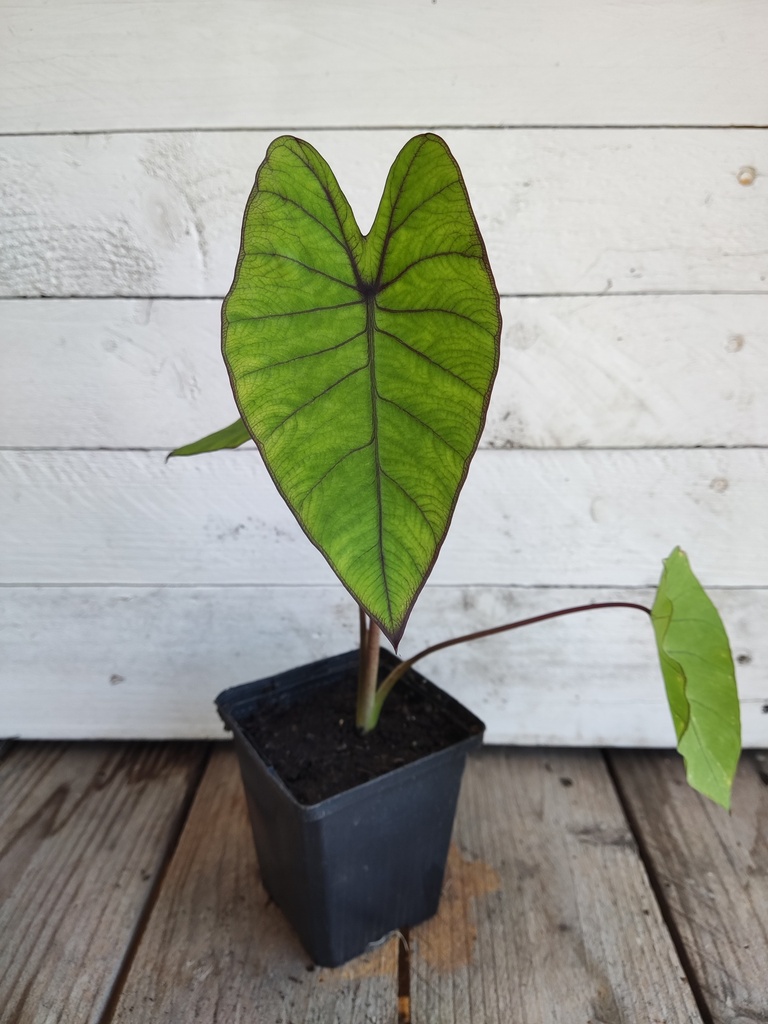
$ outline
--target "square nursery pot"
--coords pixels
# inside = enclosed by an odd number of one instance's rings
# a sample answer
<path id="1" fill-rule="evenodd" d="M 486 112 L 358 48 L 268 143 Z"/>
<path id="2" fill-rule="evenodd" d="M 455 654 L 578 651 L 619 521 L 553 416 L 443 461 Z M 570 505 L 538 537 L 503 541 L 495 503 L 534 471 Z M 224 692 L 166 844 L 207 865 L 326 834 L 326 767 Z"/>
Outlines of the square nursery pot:
<path id="1" fill-rule="evenodd" d="M 412 669 L 397 685 L 419 689 L 436 709 L 450 718 L 464 736 L 450 746 L 310 806 L 300 804 L 273 769 L 261 757 L 242 727 L 266 699 L 295 703 L 311 691 L 331 685 L 344 675 L 358 670 L 357 650 L 264 679 L 225 690 L 215 699 L 219 713 L 234 736 L 262 878 L 267 892 L 288 918 L 313 960 L 321 966 L 338 966 L 391 932 L 418 924 L 437 912 L 462 773 L 468 751 L 481 745 L 484 725 L 476 716 Z M 382 650 L 382 663 L 388 670 L 398 664 L 397 658 Z"/>

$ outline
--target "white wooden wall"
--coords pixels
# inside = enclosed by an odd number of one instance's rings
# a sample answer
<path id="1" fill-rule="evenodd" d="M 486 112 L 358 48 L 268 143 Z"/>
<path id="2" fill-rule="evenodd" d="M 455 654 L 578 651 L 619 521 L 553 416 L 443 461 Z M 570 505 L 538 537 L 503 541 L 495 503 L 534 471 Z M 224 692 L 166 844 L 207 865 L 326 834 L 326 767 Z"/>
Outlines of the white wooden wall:
<path id="1" fill-rule="evenodd" d="M 357 615 L 347 595 L 283 508 L 252 449 L 165 464 L 168 450 L 236 417 L 218 352 L 218 309 L 232 275 L 242 209 L 268 141 L 285 131 L 303 135 L 326 155 L 366 229 L 397 149 L 417 130 L 440 130 L 463 167 L 503 297 L 503 361 L 487 429 L 438 566 L 413 616 L 401 650 L 408 653 L 453 633 L 570 604 L 621 597 L 649 601 L 665 555 L 679 542 L 716 599 L 735 642 L 747 745 L 768 745 L 768 7 L 763 0 L 272 0 L 166 0 L 137 4 L 116 0 L 0 2 L 0 735 L 51 737 L 219 736 L 211 701 L 218 689 L 354 646 Z M 564 620 L 437 655 L 424 669 L 487 719 L 491 742 L 666 745 L 673 738 L 648 625 L 636 612 L 612 611 Z"/>

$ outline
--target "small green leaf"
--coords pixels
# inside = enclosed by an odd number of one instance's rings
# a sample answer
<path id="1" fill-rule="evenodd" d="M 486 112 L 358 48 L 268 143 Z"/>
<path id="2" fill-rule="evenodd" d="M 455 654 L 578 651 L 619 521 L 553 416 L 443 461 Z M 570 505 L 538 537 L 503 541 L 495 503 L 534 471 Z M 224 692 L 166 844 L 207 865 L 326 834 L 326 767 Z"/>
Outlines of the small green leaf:
<path id="1" fill-rule="evenodd" d="M 664 568 L 652 610 L 652 618 L 668 700 L 678 740 L 678 749 L 685 761 L 688 782 L 693 787 L 727 809 L 730 804 L 731 789 L 741 749 L 740 713 L 733 661 L 727 635 L 717 610 L 691 570 L 687 557 L 679 547 L 664 562 Z"/>
<path id="2" fill-rule="evenodd" d="M 238 447 L 250 440 L 251 436 L 241 417 L 234 423 L 222 429 L 204 437 L 195 442 L 180 447 L 170 452 L 168 458 L 179 456 L 188 456 L 225 449 L 233 449 Z"/>
<path id="3" fill-rule="evenodd" d="M 392 165 L 371 233 L 364 238 L 328 164 L 310 144 L 286 135 L 271 144 L 247 204 L 235 277 L 223 307 L 223 350 L 238 407 L 280 492 L 312 542 L 319 548 L 343 583 L 395 645 L 442 544 L 483 427 L 498 360 L 501 324 L 498 295 L 459 168 L 442 138 L 429 133 L 409 140 Z"/>

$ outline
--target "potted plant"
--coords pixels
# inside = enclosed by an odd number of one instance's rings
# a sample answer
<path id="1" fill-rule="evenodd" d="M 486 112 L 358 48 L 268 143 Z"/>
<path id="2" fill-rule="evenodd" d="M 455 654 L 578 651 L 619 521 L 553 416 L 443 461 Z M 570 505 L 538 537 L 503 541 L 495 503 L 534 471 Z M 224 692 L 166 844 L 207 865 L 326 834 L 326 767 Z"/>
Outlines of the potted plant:
<path id="1" fill-rule="evenodd" d="M 241 418 L 229 427 L 170 454 L 189 455 L 256 442 L 272 479 L 310 540 L 319 548 L 360 608 L 360 648 L 356 651 L 225 691 L 216 699 L 221 716 L 234 733 L 264 883 L 318 964 L 339 965 L 393 929 L 418 923 L 436 911 L 465 754 L 482 740 L 483 723 L 413 670 L 415 661 L 440 648 L 545 619 L 603 606 L 571 608 L 438 643 L 404 662 L 379 649 L 382 632 L 396 650 L 412 608 L 437 558 L 482 431 L 498 363 L 501 326 L 499 296 L 459 168 L 444 141 L 432 133 L 412 138 L 395 158 L 371 232 L 363 236 L 327 162 L 307 143 L 286 135 L 271 143 L 246 207 L 234 281 L 222 307 L 222 351 Z M 717 612 L 691 572 L 685 555 L 677 548 L 666 561 L 653 609 L 631 604 L 650 616 L 669 702 L 690 783 L 726 807 L 740 748 L 739 711 L 730 649 Z"/>

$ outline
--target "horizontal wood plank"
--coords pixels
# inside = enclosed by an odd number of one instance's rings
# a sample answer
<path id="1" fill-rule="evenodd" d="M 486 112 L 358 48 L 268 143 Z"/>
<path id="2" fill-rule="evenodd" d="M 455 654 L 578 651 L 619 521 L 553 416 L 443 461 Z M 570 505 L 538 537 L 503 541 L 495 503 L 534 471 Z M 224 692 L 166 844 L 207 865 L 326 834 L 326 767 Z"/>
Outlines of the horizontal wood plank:
<path id="1" fill-rule="evenodd" d="M 339 969 L 314 969 L 287 922 L 260 884 L 242 787 L 233 749 L 220 746 L 213 755 L 131 969 L 112 1020 L 113 1024 L 154 1024 L 161 1020 L 185 1022 L 252 1020 L 272 1024 L 360 1024 L 364 1019 L 381 1024 L 394 1024 L 397 1017 L 397 939 Z"/>
<path id="2" fill-rule="evenodd" d="M 391 0 L 387 3 L 310 0 L 214 3 L 171 0 L 141 6 L 116 0 L 2 3 L 4 55 L 0 80 L 0 132 L 191 127 L 255 127 L 279 124 L 352 126 L 426 123 L 641 124 L 765 124 L 768 120 L 764 96 L 766 12 L 759 0 L 681 0 L 677 3 L 593 0 L 574 5 L 565 0 L 488 0 L 469 11 L 461 0 Z"/>
<path id="3" fill-rule="evenodd" d="M 482 445 L 495 448 L 664 447 L 768 444 L 768 295 L 609 296 L 589 298 L 509 298 L 502 301 L 504 328 L 501 365 Z M 0 301 L 0 336 L 9 340 L 0 347 L 0 406 L 5 410 L 0 443 L 8 447 L 173 447 L 233 422 L 237 415 L 219 349 L 220 303 L 210 300 L 54 300 Z M 45 415 L 41 415 L 40 396 L 45 395 Z"/>
<path id="4" fill-rule="evenodd" d="M 475 460 L 432 580 L 439 584 L 594 585 L 636 586 L 657 583 L 661 560 L 678 544 L 686 549 L 706 586 L 763 586 L 768 584 L 768 520 L 764 514 L 767 449 L 697 450 L 481 451 Z M 335 578 L 322 556 L 310 545 L 270 480 L 255 446 L 166 463 L 162 452 L 0 451 L 0 519 L 4 524 L 4 550 L 0 572 L 2 583 L 277 584 L 327 584 Z"/>
<path id="5" fill-rule="evenodd" d="M 703 997 L 716 1024 L 751 1024 L 768 1019 L 768 987 L 765 980 L 768 961 L 768 928 L 765 921 L 768 904 L 768 766 L 763 755 L 748 755 L 743 758 L 734 786 L 732 810 L 730 815 L 686 787 L 682 762 L 668 755 L 623 752 L 610 755 L 618 780 L 671 922 L 679 934 Z"/>
<path id="6" fill-rule="evenodd" d="M 768 256 L 763 227 L 768 217 L 768 176 L 739 179 L 743 167 L 768 168 L 768 133 L 751 130 L 450 130 L 443 133 L 461 165 L 501 294 L 705 291 L 768 292 Z M 0 295 L 222 296 L 229 287 L 237 254 L 243 208 L 267 146 L 280 131 L 176 133 L 0 138 L 4 199 L 0 212 Z M 330 162 L 363 230 L 369 230 L 390 164 L 412 131 L 302 131 Z M 47 21 L 55 20 L 61 7 L 43 9 Z M 578 21 L 590 24 L 581 7 Z M 487 76 L 479 77 L 487 95 Z M 696 72 L 698 86 L 707 77 Z"/>
<path id="7" fill-rule="evenodd" d="M 18 744 L 0 765 L 0 832 L 3 836 L 0 870 L 0 1020 L 5 1024 L 34 1024 L 54 1020 L 62 1024 L 100 1024 L 126 954 L 180 824 L 182 813 L 205 754 L 205 745 L 112 745 Z M 72 706 L 82 718 L 88 715 L 75 696 Z"/>
<path id="8" fill-rule="evenodd" d="M 0 588 L 3 657 L 0 667 L 3 731 L 21 737 L 121 738 L 221 738 L 224 730 L 214 710 L 213 697 L 222 689 L 356 647 L 356 607 L 340 585 L 333 587 L 135 588 Z M 642 613 L 618 609 L 576 615 L 443 651 L 421 662 L 423 672 L 474 710 L 487 724 L 490 743 L 672 746 L 674 735 L 650 628 Z M 569 606 L 612 600 L 652 601 L 651 591 L 562 588 L 427 587 L 421 596 L 400 648 L 404 657 L 448 637 Z M 768 746 L 768 590 L 713 590 L 712 594 L 731 635 L 740 688 L 744 742 L 749 746 Z"/>
<path id="9" fill-rule="evenodd" d="M 568 754 L 551 751 L 486 752 L 471 760 L 465 775 L 454 837 L 459 853 L 452 866 L 438 917 L 411 932 L 411 1003 L 413 1024 L 507 1024 L 513 1020 L 546 1024 L 569 1021 L 633 1024 L 640 1021 L 692 1024 L 701 1018 L 649 885 L 632 838 L 599 754 Z"/>

